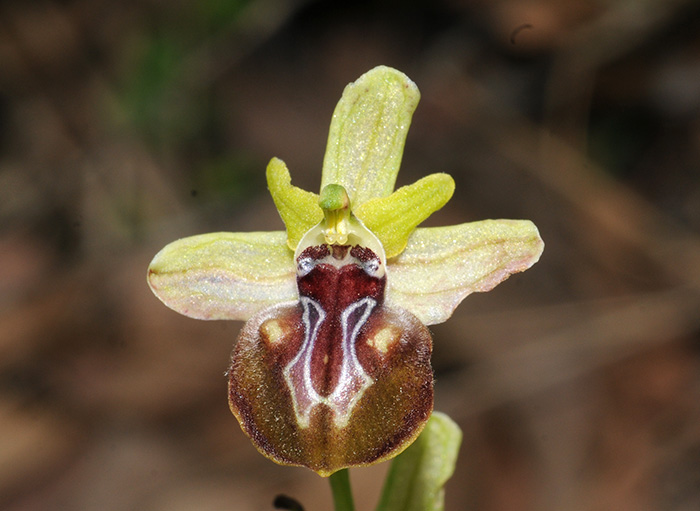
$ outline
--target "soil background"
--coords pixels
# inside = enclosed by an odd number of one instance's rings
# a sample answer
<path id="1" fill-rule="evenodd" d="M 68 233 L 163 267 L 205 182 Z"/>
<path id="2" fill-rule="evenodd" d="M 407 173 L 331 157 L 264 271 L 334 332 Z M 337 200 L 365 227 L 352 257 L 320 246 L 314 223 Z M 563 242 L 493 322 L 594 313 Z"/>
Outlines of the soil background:
<path id="1" fill-rule="evenodd" d="M 488 293 L 469 296 L 446 324 L 433 326 L 436 406 L 459 422 L 465 433 L 457 470 L 446 490 L 446 510 L 513 511 L 683 511 L 700 509 L 700 3 L 686 0 L 463 0 L 352 2 L 259 0 L 147 1 L 81 0 L 0 2 L 0 508 L 10 511 L 71 510 L 270 510 L 276 494 L 292 495 L 309 511 L 331 509 L 328 483 L 306 469 L 279 467 L 256 453 L 227 408 L 224 372 L 241 323 L 194 321 L 168 310 L 150 292 L 145 281 L 147 264 L 162 246 L 177 238 L 210 231 L 282 230 L 282 225 L 266 189 L 263 170 L 274 155 L 286 162 L 298 187 L 317 190 L 331 113 L 345 85 L 378 64 L 396 67 L 415 80 L 423 94 L 406 145 L 399 185 L 440 170 L 454 176 L 458 188 L 451 202 L 426 224 L 445 225 L 488 218 L 528 218 L 537 224 L 547 246 L 539 264 Z M 373 509 L 386 466 L 351 470 L 358 510 Z"/>

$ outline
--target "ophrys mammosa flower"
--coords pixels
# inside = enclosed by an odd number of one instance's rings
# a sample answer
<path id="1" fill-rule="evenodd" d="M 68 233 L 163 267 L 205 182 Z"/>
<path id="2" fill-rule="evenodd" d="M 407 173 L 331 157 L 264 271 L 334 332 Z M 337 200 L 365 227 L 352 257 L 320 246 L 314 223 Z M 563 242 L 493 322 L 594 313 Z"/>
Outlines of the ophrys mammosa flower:
<path id="1" fill-rule="evenodd" d="M 416 85 L 401 72 L 380 65 L 347 86 L 334 113 L 322 173 L 320 195 L 294 187 L 285 164 L 275 157 L 267 167 L 268 186 L 287 232 L 211 233 L 175 240 L 155 256 L 149 268 L 148 281 L 154 293 L 173 310 L 198 319 L 247 320 L 236 343 L 228 373 L 230 408 L 260 452 L 279 463 L 305 466 L 324 476 L 346 467 L 371 464 L 397 455 L 419 435 L 433 408 L 432 342 L 427 326 L 445 321 L 470 292 L 488 291 L 511 274 L 525 270 L 537 261 L 544 247 L 535 225 L 525 220 L 487 220 L 446 227 L 422 228 L 416 227 L 451 198 L 455 184 L 448 174 L 434 174 L 394 191 L 407 131 L 420 96 Z"/>

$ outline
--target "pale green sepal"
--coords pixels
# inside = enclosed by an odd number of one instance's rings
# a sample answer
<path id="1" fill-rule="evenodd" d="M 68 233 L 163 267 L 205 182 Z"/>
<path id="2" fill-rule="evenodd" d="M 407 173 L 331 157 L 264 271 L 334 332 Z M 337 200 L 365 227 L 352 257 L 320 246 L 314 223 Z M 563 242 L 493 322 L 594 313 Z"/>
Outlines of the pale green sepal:
<path id="1" fill-rule="evenodd" d="M 458 425 L 443 413 L 434 411 L 425 428 L 417 440 L 392 462 L 384 487 L 377 511 L 442 511 L 444 507 L 444 485 L 453 474 L 462 438 L 462 433 Z"/>
<path id="2" fill-rule="evenodd" d="M 406 248 L 400 255 L 389 261 L 387 300 L 390 304 L 408 309 L 426 325 L 441 323 L 449 318 L 459 303 L 470 293 L 488 291 L 504 280 L 511 274 L 525 270 L 537 262 L 544 248 L 544 244 L 535 225 L 528 220 L 486 220 L 454 226 L 431 228 L 418 228 L 412 233 Z"/>
<path id="3" fill-rule="evenodd" d="M 447 174 L 440 173 L 427 176 L 412 184 L 400 188 L 387 197 L 376 198 L 363 203 L 354 212 L 363 222 L 382 242 L 387 258 L 394 257 L 403 251 L 411 234 L 415 228 L 433 213 L 443 207 L 452 196 L 455 188 L 454 180 Z"/>
<path id="4" fill-rule="evenodd" d="M 247 320 L 260 310 L 279 303 L 298 299 L 293 253 L 287 246 L 285 232 L 229 233 L 224 232 L 199 235 L 181 239 L 169 244 L 155 256 L 148 269 L 148 282 L 154 294 L 170 308 L 182 314 L 198 319 L 210 319 Z"/>
<path id="5" fill-rule="evenodd" d="M 405 74 L 383 65 L 369 71 L 347 86 L 333 114 L 323 166 L 321 190 L 328 184 L 339 184 L 345 188 L 354 208 L 371 198 L 388 196 L 393 190 L 401 161 L 405 140 L 412 116 L 420 98 L 418 88 Z"/>
<path id="6" fill-rule="evenodd" d="M 306 191 L 291 184 L 291 177 L 285 163 L 277 158 L 273 158 L 268 165 L 266 174 L 268 187 L 276 207 L 287 229 L 287 245 L 293 252 L 304 234 L 315 225 L 320 222 L 324 215 L 319 205 L 319 195 L 311 192 Z"/>

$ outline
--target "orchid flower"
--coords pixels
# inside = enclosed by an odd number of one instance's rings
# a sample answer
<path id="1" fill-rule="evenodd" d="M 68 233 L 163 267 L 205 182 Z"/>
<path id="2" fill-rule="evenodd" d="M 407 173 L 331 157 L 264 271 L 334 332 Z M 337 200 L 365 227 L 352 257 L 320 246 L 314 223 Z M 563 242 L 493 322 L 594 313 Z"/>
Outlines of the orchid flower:
<path id="1" fill-rule="evenodd" d="M 274 157 L 267 167 L 267 184 L 287 232 L 214 233 L 188 237 L 169 244 L 155 256 L 148 270 L 148 283 L 158 298 L 177 312 L 198 319 L 247 320 L 236 343 L 228 372 L 230 408 L 259 451 L 278 463 L 305 466 L 324 476 L 346 467 L 366 465 L 394 457 L 414 441 L 425 425 L 433 408 L 432 339 L 426 326 L 446 321 L 467 294 L 490 290 L 511 274 L 525 270 L 537 261 L 544 247 L 535 225 L 527 220 L 488 220 L 446 227 L 426 228 L 416 227 L 451 198 L 455 183 L 448 174 L 433 174 L 394 191 L 407 131 L 420 96 L 416 85 L 401 72 L 381 65 L 347 86 L 333 114 L 322 173 L 320 195 L 294 187 L 285 163 Z"/>

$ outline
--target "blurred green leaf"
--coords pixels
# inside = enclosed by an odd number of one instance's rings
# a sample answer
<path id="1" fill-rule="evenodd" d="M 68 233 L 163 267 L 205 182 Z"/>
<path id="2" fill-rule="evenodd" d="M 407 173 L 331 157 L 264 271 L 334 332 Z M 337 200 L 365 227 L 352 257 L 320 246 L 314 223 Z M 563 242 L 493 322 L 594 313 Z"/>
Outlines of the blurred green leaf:
<path id="1" fill-rule="evenodd" d="M 204 27 L 211 33 L 216 33 L 230 29 L 232 24 L 237 21 L 241 14 L 252 0 L 201 0 L 194 3 L 195 11 L 195 15 Z"/>
<path id="2" fill-rule="evenodd" d="M 182 62 L 185 52 L 180 42 L 166 34 L 155 33 L 145 35 L 133 46 L 130 67 L 124 77 L 124 82 L 119 98 L 124 113 L 132 126 L 145 136 L 151 143 L 163 143 L 181 138 L 181 133 L 197 123 L 192 119 L 192 113 L 196 111 L 192 104 L 193 98 L 183 92 Z"/>
<path id="3" fill-rule="evenodd" d="M 434 412 L 418 439 L 393 461 L 388 475 L 377 511 L 440 511 L 444 509 L 444 485 L 453 473 L 462 437 L 461 429 L 444 413 Z"/>
<path id="4" fill-rule="evenodd" d="M 228 203 L 253 198 L 265 191 L 265 182 L 264 165 L 254 158 L 240 153 L 232 153 L 222 156 L 212 157 L 202 161 L 194 173 L 193 186 L 192 190 L 199 196 L 207 201 L 214 200 L 220 200 Z"/>
<path id="5" fill-rule="evenodd" d="M 128 127 L 135 130 L 147 143 L 162 150 L 184 154 L 188 150 L 211 149 L 215 142 L 207 138 L 210 129 L 216 125 L 221 107 L 213 84 L 209 81 L 206 70 L 217 50 L 234 43 L 236 33 L 247 29 L 241 17 L 255 0 L 204 0 L 182 4 L 169 11 L 169 15 L 157 20 L 156 24 L 137 27 L 130 44 L 126 45 L 125 66 L 118 98 L 118 110 L 115 114 L 127 122 Z"/>

